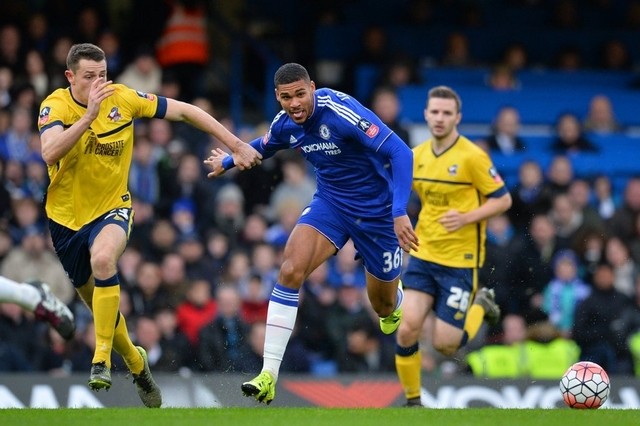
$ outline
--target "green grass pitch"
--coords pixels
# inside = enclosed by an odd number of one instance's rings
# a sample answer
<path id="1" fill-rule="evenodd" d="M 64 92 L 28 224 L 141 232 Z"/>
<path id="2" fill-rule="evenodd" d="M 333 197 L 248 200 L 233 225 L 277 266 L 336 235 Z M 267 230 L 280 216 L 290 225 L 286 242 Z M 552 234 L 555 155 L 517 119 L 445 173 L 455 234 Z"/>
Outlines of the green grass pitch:
<path id="1" fill-rule="evenodd" d="M 638 425 L 640 418 L 640 412 L 633 410 L 512 409 L 477 408 L 457 409 L 417 409 L 397 408 L 363 409 L 289 408 L 256 406 L 255 408 L 203 408 L 199 409 L 183 408 L 164 408 L 155 410 L 143 408 L 64 409 L 0 409 L 0 426 L 63 426 L 71 425 L 98 426 L 102 425 L 117 426 L 161 426 L 165 425 L 188 426 L 204 425 L 211 426 L 349 426 L 419 426 L 423 425 L 444 426 L 499 426 L 503 425 L 532 426 L 611 426 Z"/>

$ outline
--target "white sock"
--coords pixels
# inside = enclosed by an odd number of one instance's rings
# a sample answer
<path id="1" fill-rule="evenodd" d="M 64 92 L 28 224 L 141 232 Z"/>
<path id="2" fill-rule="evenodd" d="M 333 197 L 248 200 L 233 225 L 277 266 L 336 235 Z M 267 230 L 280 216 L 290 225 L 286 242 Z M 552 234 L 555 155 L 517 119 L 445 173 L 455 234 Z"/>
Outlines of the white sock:
<path id="1" fill-rule="evenodd" d="M 402 304 L 404 295 L 403 291 L 399 288 L 397 288 L 397 296 L 396 305 L 394 309 L 395 310 L 397 310 Z"/>
<path id="2" fill-rule="evenodd" d="M 14 303 L 29 311 L 33 312 L 38 304 L 41 300 L 41 296 L 38 289 L 31 285 L 23 283 L 19 283 L 2 276 L 0 276 L 0 303 Z"/>
<path id="3" fill-rule="evenodd" d="M 295 323 L 298 309 L 299 291 L 276 284 L 269 301 L 267 317 L 263 361 L 263 371 L 269 371 L 273 376 L 276 381 L 285 350 L 293 330 Z"/>

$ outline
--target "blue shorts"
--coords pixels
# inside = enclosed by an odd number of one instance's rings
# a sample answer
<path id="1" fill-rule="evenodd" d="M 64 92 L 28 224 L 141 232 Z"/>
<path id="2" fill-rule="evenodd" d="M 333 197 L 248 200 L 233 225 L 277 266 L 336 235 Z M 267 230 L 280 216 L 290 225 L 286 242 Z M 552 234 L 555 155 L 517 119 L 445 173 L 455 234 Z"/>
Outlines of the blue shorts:
<path id="1" fill-rule="evenodd" d="M 409 288 L 426 293 L 434 297 L 434 303 L 433 310 L 438 318 L 458 328 L 463 329 L 468 308 L 473 300 L 477 286 L 477 268 L 460 268 L 448 267 L 411 256 L 402 280 L 404 288 Z"/>
<path id="2" fill-rule="evenodd" d="M 133 222 L 133 210 L 129 208 L 118 208 L 110 211 L 99 217 L 88 224 L 75 231 L 57 223 L 50 219 L 49 226 L 53 245 L 57 255 L 60 260 L 65 271 L 76 289 L 87 283 L 92 274 L 90 259 L 90 249 L 98 233 L 108 224 L 115 224 L 123 228 L 128 238 Z"/>
<path id="3" fill-rule="evenodd" d="M 303 210 L 298 222 L 312 227 L 331 241 L 338 250 L 351 238 L 367 272 L 382 281 L 392 281 L 400 275 L 402 264 L 402 257 L 403 253 L 399 246 L 394 230 L 393 218 L 390 214 L 388 218 L 362 218 L 353 216 L 338 210 L 331 204 L 325 200 L 315 197 L 307 208 Z"/>

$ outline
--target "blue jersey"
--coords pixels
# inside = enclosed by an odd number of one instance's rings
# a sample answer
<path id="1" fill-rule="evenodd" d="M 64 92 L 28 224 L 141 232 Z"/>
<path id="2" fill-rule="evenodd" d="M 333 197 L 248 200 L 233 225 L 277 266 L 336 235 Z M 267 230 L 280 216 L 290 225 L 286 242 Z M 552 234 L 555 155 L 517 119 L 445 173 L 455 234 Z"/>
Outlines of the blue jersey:
<path id="1" fill-rule="evenodd" d="M 394 134 L 374 113 L 346 94 L 326 88 L 316 89 L 314 96 L 314 109 L 312 114 L 303 125 L 297 124 L 283 111 L 276 115 L 271 124 L 269 132 L 262 139 L 260 148 L 268 155 L 278 150 L 290 148 L 297 149 L 314 167 L 317 180 L 317 189 L 315 197 L 323 198 L 339 209 L 357 217 L 384 217 L 392 214 L 393 192 L 392 167 L 390 167 L 391 151 L 409 149 L 403 141 L 396 137 L 389 137 Z M 401 205 L 393 205 L 393 217 L 406 213 L 406 200 L 399 200 Z M 404 147 L 389 147 L 390 144 L 404 145 Z M 405 167 L 411 167 L 410 163 Z"/>

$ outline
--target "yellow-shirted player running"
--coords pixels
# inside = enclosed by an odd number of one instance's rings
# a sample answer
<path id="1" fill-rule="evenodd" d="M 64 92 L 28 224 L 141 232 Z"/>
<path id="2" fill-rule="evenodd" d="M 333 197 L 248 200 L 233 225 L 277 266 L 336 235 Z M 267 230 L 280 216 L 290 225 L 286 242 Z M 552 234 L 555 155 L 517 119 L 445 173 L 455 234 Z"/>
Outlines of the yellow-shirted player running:
<path id="1" fill-rule="evenodd" d="M 439 86 L 429 91 L 424 115 L 432 136 L 429 140 L 414 148 L 413 189 L 420 199 L 422 204 L 416 229 L 420 244 L 417 251 L 411 251 L 407 268 L 402 280 L 405 294 L 403 304 L 404 316 L 397 333 L 396 369 L 407 400 L 407 406 L 421 406 L 421 356 L 418 340 L 427 315 L 433 310 L 436 318 L 431 340 L 435 349 L 445 355 L 452 355 L 469 340 L 475 337 L 484 319 L 491 323 L 498 322 L 500 311 L 494 300 L 493 290 L 483 288 L 476 294 L 478 269 L 484 261 L 486 219 L 506 211 L 511 205 L 511 196 L 488 156 L 482 149 L 458 133 L 457 126 L 461 119 L 461 102 L 458 94 L 449 87 Z"/>
<path id="2" fill-rule="evenodd" d="M 106 79 L 107 65 L 104 52 L 94 44 L 84 43 L 72 46 L 68 54 L 66 76 L 70 86 L 56 90 L 42 102 L 38 122 L 41 139 L 43 160 L 47 163 L 50 180 L 45 206 L 52 238 L 56 253 L 82 299 L 92 311 L 95 325 L 96 345 L 88 384 L 94 390 L 111 388 L 111 354 L 112 348 L 121 355 L 132 374 L 141 400 L 147 407 L 160 407 L 162 403 L 161 392 L 151 376 L 145 349 L 134 346 L 129 337 L 124 317 L 119 311 L 120 289 L 116 263 L 126 246 L 133 221 L 131 196 L 128 190 L 128 178 L 133 148 L 134 118 L 153 117 L 185 122 L 218 138 L 232 151 L 235 163 L 244 169 L 260 163 L 261 155 L 249 145 L 241 141 L 203 110 L 187 103 L 165 97 L 139 92 Z"/>

